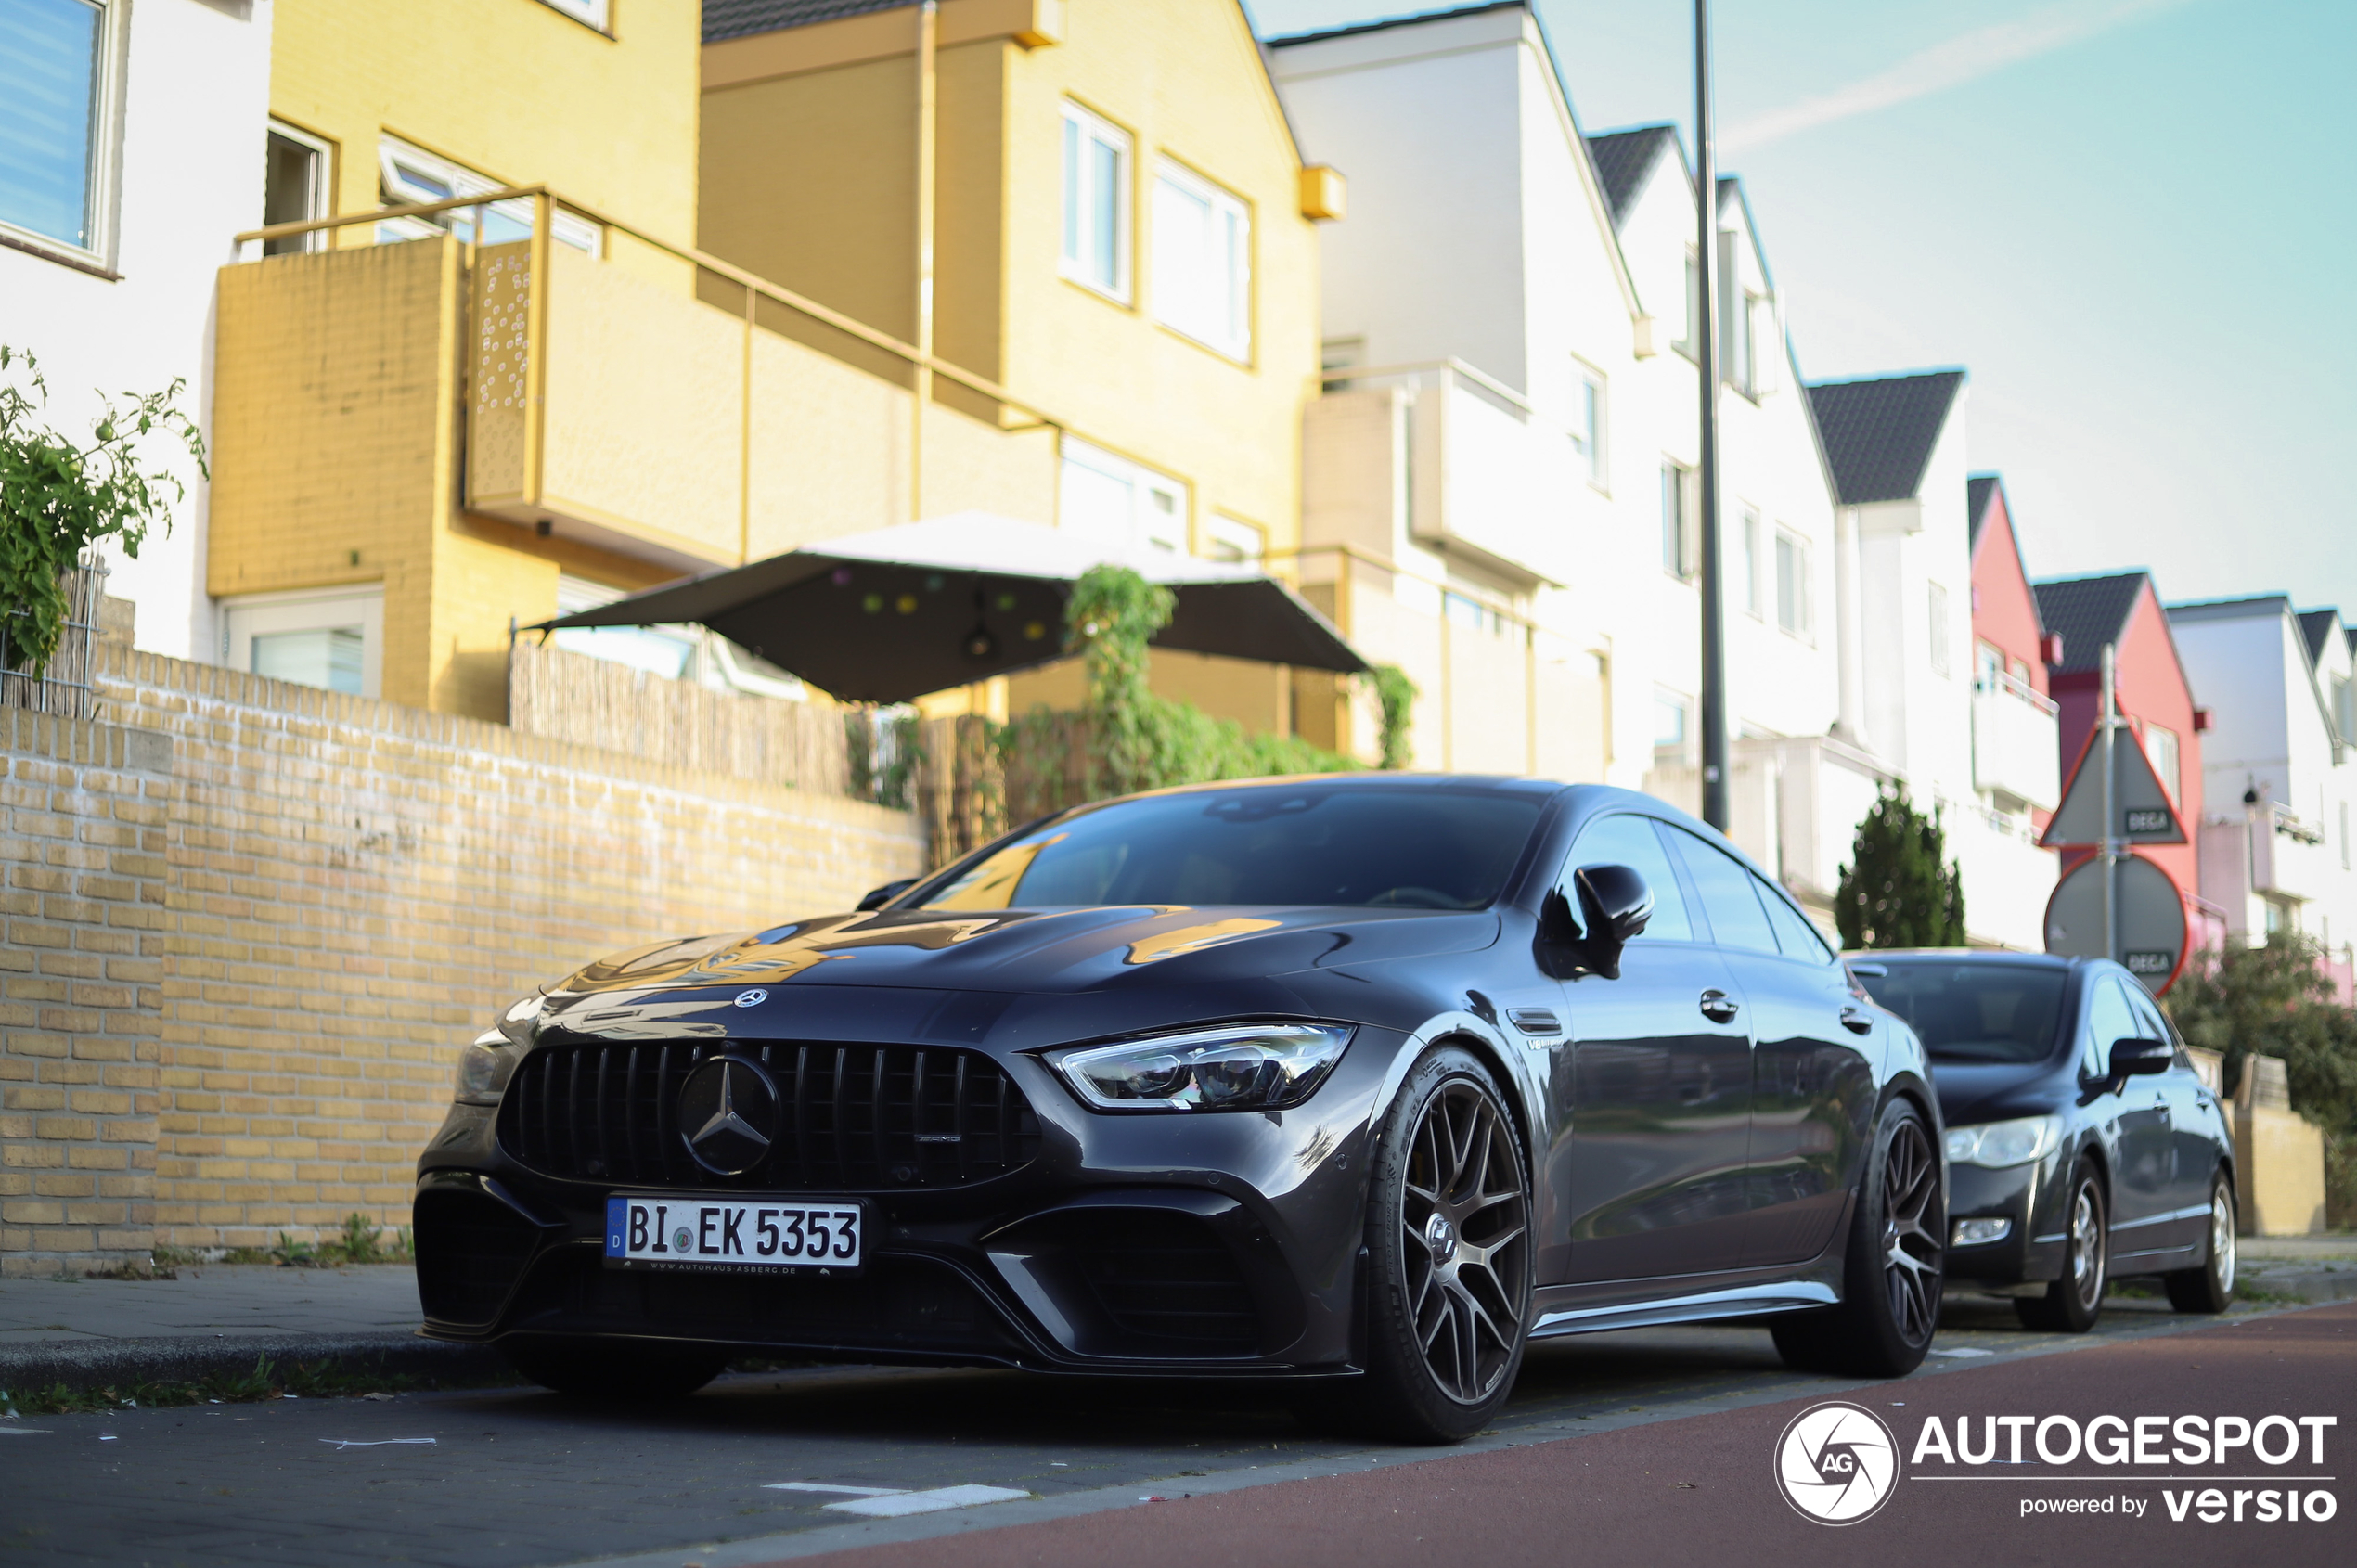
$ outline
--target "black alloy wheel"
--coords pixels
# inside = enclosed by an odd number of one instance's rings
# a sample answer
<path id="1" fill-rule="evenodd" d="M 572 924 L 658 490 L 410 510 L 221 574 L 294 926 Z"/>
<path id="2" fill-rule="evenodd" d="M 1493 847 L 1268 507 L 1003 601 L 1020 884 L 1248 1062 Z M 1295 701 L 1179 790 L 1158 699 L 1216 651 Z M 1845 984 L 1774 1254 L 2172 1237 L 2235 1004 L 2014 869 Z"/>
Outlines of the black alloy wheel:
<path id="1" fill-rule="evenodd" d="M 536 1336 L 510 1337 L 497 1343 L 499 1353 L 522 1377 L 559 1394 L 576 1398 L 620 1402 L 655 1401 L 682 1397 L 702 1388 L 725 1369 L 728 1358 L 725 1352 L 692 1347 L 646 1343 L 626 1340 L 602 1341 Z"/>
<path id="2" fill-rule="evenodd" d="M 2214 1175 L 2202 1263 L 2198 1267 L 2172 1272 L 2162 1278 L 2171 1306 L 2180 1313 L 2217 1314 L 2224 1312 L 2232 1302 L 2237 1266 L 2236 1215 L 2233 1185 L 2222 1168 Z"/>
<path id="3" fill-rule="evenodd" d="M 1843 1301 L 1834 1308 L 1776 1317 L 1771 1324 L 1775 1344 L 1785 1363 L 1798 1369 L 1857 1377 L 1902 1377 L 1921 1364 L 1936 1332 L 1944 1271 L 1946 1220 L 1944 1174 L 1922 1112 L 1908 1100 L 1894 1099 L 1883 1112 L 1855 1202 L 1845 1254 Z"/>
<path id="4" fill-rule="evenodd" d="M 2051 1332 L 2084 1333 L 2091 1330 L 2100 1316 L 2108 1270 L 2108 1206 L 2103 1184 L 2093 1163 L 2082 1159 L 2074 1168 L 2065 1209 L 2066 1253 L 2062 1274 L 2042 1295 L 2015 1300 L 2016 1315 L 2026 1327 Z"/>
<path id="5" fill-rule="evenodd" d="M 1534 1278 L 1529 1179 L 1522 1142 L 1493 1077 L 1480 1060 L 1461 1047 L 1435 1047 L 1417 1063 L 1383 1124 L 1371 1182 L 1368 1242 L 1368 1375 L 1348 1391 L 1358 1426 L 1412 1442 L 1455 1442 L 1480 1430 L 1510 1394 L 1524 1355 Z"/>

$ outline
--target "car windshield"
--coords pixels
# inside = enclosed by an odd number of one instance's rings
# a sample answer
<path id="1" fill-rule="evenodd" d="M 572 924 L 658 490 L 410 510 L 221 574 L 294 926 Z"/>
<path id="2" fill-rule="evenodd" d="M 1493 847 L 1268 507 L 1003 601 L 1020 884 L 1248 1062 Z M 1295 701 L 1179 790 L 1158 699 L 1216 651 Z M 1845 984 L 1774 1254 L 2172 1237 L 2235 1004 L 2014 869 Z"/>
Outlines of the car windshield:
<path id="1" fill-rule="evenodd" d="M 2017 963 L 1887 960 L 1886 975 L 1858 975 L 1875 1002 L 1902 1017 L 1913 1027 L 1932 1059 L 1960 1062 L 2029 1063 L 2043 1060 L 2053 1048 L 2067 970 L 2058 966 Z"/>
<path id="2" fill-rule="evenodd" d="M 918 907 L 953 909 L 1127 905 L 1237 905 L 1395 906 L 1443 910 L 1477 910 L 1496 899 L 1536 824 L 1542 802 L 1534 796 L 1482 789 L 1307 783 L 1193 791 L 1120 803 L 1063 819 L 1009 843 L 921 899 Z"/>

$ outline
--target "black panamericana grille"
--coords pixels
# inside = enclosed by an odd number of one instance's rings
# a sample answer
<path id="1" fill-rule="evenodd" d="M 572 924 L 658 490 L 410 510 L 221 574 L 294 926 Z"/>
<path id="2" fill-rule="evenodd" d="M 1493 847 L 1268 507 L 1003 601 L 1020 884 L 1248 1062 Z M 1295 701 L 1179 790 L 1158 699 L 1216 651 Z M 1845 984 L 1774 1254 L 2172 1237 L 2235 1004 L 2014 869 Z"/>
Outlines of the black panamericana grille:
<path id="1" fill-rule="evenodd" d="M 954 1048 L 787 1043 L 654 1043 L 542 1046 L 523 1058 L 502 1099 L 497 1130 L 503 1150 L 528 1168 L 560 1178 L 632 1184 L 853 1190 L 954 1187 L 985 1180 L 1020 1168 L 1037 1155 L 1038 1124 L 1025 1098 L 1002 1067 L 981 1053 Z M 697 1064 L 724 1052 L 762 1065 L 779 1090 L 779 1102 L 766 1156 L 737 1176 L 718 1176 L 692 1159 L 679 1132 L 680 1088 Z"/>

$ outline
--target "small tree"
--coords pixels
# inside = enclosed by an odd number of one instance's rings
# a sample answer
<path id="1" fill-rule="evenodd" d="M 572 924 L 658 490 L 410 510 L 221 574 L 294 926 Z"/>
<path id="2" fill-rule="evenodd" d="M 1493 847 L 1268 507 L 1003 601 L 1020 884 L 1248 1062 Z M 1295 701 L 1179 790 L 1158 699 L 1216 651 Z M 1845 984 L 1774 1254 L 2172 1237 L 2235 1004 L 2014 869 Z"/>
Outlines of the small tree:
<path id="1" fill-rule="evenodd" d="M 1381 712 L 1380 755 L 1379 768 L 1397 771 L 1406 766 L 1410 756 L 1410 733 L 1414 701 L 1420 694 L 1417 687 L 1400 667 L 1395 664 L 1373 665 L 1368 674 Z"/>
<path id="2" fill-rule="evenodd" d="M 1882 948 L 1961 945 L 1966 941 L 1961 869 L 1945 856 L 1944 832 L 1937 809 L 1929 818 L 1913 809 L 1903 786 L 1887 787 L 1856 831 L 1850 863 L 1841 868 L 1835 905 L 1835 921 L 1846 947 Z"/>
<path id="3" fill-rule="evenodd" d="M 21 363 L 24 385 L 0 379 L 0 625 L 9 666 L 38 675 L 53 655 L 70 610 L 62 579 L 92 544 L 112 538 L 134 559 L 151 523 L 170 525 L 170 508 L 186 495 L 181 480 L 165 466 L 147 467 L 143 448 L 149 435 L 164 434 L 185 445 L 200 475 L 207 475 L 204 443 L 192 419 L 175 405 L 185 383 L 176 378 L 163 392 L 129 397 L 127 409 L 104 397 L 88 445 L 79 445 L 38 422 L 47 405 L 47 386 L 32 353 L 0 344 L 0 378 Z"/>

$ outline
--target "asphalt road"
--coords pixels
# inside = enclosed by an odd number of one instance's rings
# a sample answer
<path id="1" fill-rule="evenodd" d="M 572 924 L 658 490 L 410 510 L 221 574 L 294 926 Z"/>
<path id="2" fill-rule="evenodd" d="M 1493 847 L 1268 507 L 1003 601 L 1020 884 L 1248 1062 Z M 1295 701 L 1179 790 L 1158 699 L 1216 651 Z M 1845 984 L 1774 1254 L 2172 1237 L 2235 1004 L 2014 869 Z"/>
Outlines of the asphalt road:
<path id="1" fill-rule="evenodd" d="M 844 1560 L 868 1568 L 1011 1563 L 1385 1563 L 1446 1556 L 1486 1562 L 1688 1560 L 1714 1542 L 1743 1562 L 1847 1555 L 1874 1540 L 1882 1560 L 1988 1562 L 1986 1530 L 2005 1526 L 2003 1561 L 2096 1561 L 2132 1538 L 2141 1562 L 2187 1538 L 2210 1540 L 2202 1561 L 2351 1562 L 2357 1506 L 2326 1523 L 2266 1526 L 2263 1541 L 2100 1516 L 2011 1522 L 2016 1486 L 1902 1486 L 1876 1518 L 1838 1532 L 1801 1521 L 1773 1492 L 1768 1455 L 1790 1410 L 1841 1394 L 1881 1410 L 1912 1441 L 1908 1412 L 2231 1410 L 2340 1415 L 2340 1443 L 2357 1443 L 2357 1307 L 2263 1312 L 2205 1331 L 2150 1303 L 2117 1303 L 2099 1333 L 2080 1341 L 2020 1332 L 2001 1305 L 1951 1303 L 1932 1369 L 1900 1382 L 1864 1387 L 1786 1373 L 1761 1330 L 1701 1328 L 1589 1336 L 1535 1347 L 1515 1400 L 1494 1432 L 1456 1451 L 1379 1447 L 1309 1434 L 1279 1405 L 1225 1387 L 1053 1382 L 993 1372 L 828 1369 L 731 1378 L 690 1400 L 652 1410 L 590 1407 L 525 1390 L 145 1410 L 0 1423 L 27 1432 L 0 1437 L 0 1563 L 417 1562 L 511 1568 L 630 1557 L 636 1568 L 724 1567 L 862 1548 Z M 999 1487 L 1029 1497 L 908 1518 L 858 1520 L 838 1509 L 860 1489 L 919 1491 L 959 1485 Z M 783 1481 L 844 1491 L 776 1490 Z"/>

